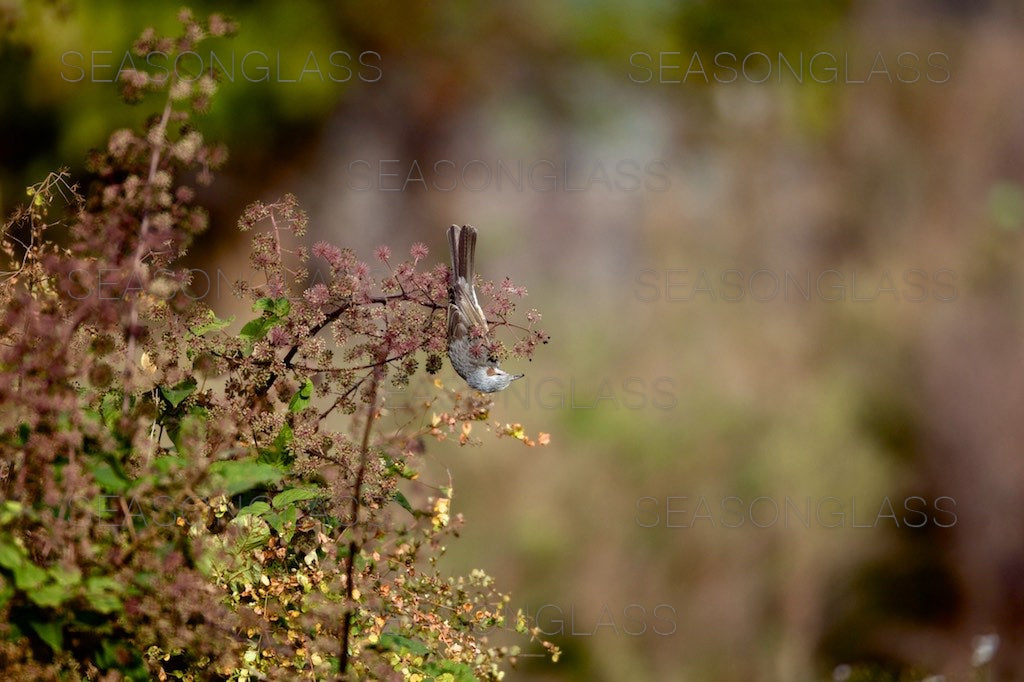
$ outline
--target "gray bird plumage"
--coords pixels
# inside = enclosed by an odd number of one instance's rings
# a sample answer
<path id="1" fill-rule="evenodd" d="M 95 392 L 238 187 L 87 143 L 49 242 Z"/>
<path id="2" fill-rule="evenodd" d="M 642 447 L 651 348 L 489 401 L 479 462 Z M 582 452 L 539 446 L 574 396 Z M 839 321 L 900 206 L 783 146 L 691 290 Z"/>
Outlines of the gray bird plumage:
<path id="1" fill-rule="evenodd" d="M 471 339 L 471 331 L 475 326 L 485 334 L 489 328 L 484 314 L 478 302 L 473 281 L 477 230 L 473 227 L 452 225 L 447 232 L 452 259 L 451 276 L 449 283 L 448 332 L 448 352 L 453 368 L 472 388 L 485 392 L 494 392 L 504 390 L 515 380 L 521 378 L 523 374 L 513 375 L 504 371 L 484 353 L 474 354 L 470 349 L 480 341 Z"/>

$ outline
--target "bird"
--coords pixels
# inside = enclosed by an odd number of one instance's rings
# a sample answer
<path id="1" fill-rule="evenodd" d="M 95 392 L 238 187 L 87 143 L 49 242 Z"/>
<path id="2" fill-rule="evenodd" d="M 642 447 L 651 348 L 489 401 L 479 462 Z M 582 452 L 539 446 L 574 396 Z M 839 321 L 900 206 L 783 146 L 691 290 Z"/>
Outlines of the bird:
<path id="1" fill-rule="evenodd" d="M 485 315 L 478 302 L 474 284 L 474 266 L 477 231 L 473 226 L 450 225 L 447 232 L 452 260 L 449 284 L 448 329 L 448 355 L 454 369 L 470 387 L 485 393 L 497 392 L 506 389 L 513 381 L 522 378 L 525 374 L 510 374 L 499 367 L 496 359 L 485 355 L 480 343 L 471 335 L 475 327 L 485 336 L 489 328 Z"/>

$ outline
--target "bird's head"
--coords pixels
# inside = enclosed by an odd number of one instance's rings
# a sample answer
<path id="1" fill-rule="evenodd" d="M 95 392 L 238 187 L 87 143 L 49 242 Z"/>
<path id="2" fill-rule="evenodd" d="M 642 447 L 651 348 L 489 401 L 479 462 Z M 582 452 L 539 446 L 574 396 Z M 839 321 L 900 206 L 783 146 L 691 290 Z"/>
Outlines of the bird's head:
<path id="1" fill-rule="evenodd" d="M 525 374 L 511 374 L 495 366 L 487 366 L 485 367 L 480 367 L 473 375 L 468 383 L 474 388 L 486 393 L 496 392 L 504 390 L 514 381 L 523 377 Z"/>

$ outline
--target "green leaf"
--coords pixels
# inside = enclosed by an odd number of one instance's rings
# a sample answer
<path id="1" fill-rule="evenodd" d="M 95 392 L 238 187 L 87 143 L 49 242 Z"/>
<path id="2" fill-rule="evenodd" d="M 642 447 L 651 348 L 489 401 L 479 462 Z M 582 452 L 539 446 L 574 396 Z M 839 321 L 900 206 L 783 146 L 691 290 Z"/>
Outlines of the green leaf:
<path id="1" fill-rule="evenodd" d="M 11 500 L 7 500 L 0 503 L 0 526 L 8 524 L 19 516 L 20 516 L 24 508 L 21 503 Z"/>
<path id="2" fill-rule="evenodd" d="M 190 328 L 189 332 L 195 336 L 201 336 L 212 331 L 219 331 L 229 326 L 235 320 L 234 315 L 226 320 L 219 319 L 212 310 L 208 310 L 207 315 L 208 321 Z"/>
<path id="3" fill-rule="evenodd" d="M 479 682 L 478 678 L 475 676 L 471 667 L 465 664 L 450 661 L 430 662 L 422 670 L 433 678 L 452 680 L 450 682 Z"/>
<path id="4" fill-rule="evenodd" d="M 320 497 L 324 495 L 324 491 L 318 488 L 308 487 L 304 488 L 290 488 L 280 493 L 273 498 L 272 504 L 275 509 L 281 509 L 296 502 Z"/>
<path id="5" fill-rule="evenodd" d="M 408 500 L 400 490 L 396 490 L 393 496 L 393 500 L 406 510 L 411 514 L 415 516 L 415 512 L 412 507 Z"/>
<path id="6" fill-rule="evenodd" d="M 177 384 L 176 386 L 170 388 L 161 386 L 160 391 L 161 395 L 165 398 L 172 408 L 177 408 L 180 403 L 193 393 L 197 386 L 196 380 L 190 377 Z"/>
<path id="7" fill-rule="evenodd" d="M 108 614 L 117 612 L 123 610 L 123 605 L 119 597 L 113 594 L 105 593 L 88 594 L 88 600 L 91 606 L 98 612 Z"/>
<path id="8" fill-rule="evenodd" d="M 279 323 L 278 319 L 271 317 L 260 317 L 252 320 L 244 325 L 240 331 L 239 336 L 250 341 L 256 341 L 262 339 L 271 328 Z"/>
<path id="9" fill-rule="evenodd" d="M 280 514 L 269 513 L 263 517 L 270 526 L 275 530 L 285 543 L 289 542 L 294 534 L 295 530 L 295 526 L 298 516 L 298 509 L 293 506 L 285 508 Z"/>
<path id="10" fill-rule="evenodd" d="M 275 299 L 267 297 L 263 297 L 254 302 L 252 309 L 253 312 L 270 312 L 273 310 Z"/>
<path id="11" fill-rule="evenodd" d="M 262 298 L 257 300 L 253 307 L 253 311 L 263 313 L 261 316 L 250 321 L 240 330 L 239 337 L 246 342 L 243 351 L 244 356 L 251 355 L 254 343 L 262 338 L 274 327 L 280 324 L 290 312 L 290 301 L 286 298 L 273 299 L 267 298 Z"/>
<path id="12" fill-rule="evenodd" d="M 62 624 L 54 621 L 31 621 L 30 625 L 36 633 L 45 643 L 49 645 L 54 652 L 60 652 L 63 645 Z"/>
<path id="13" fill-rule="evenodd" d="M 284 423 L 275 440 L 273 446 L 282 453 L 286 453 L 293 440 L 293 430 L 288 423 Z"/>
<path id="14" fill-rule="evenodd" d="M 91 606 L 96 610 L 102 613 L 112 613 L 123 608 L 119 595 L 122 590 L 121 584 L 112 578 L 105 576 L 94 576 L 87 579 L 86 583 L 85 596 Z"/>
<path id="15" fill-rule="evenodd" d="M 12 570 L 21 565 L 27 558 L 26 552 L 9 538 L 2 538 L 0 541 L 0 566 Z"/>
<path id="16" fill-rule="evenodd" d="M 66 569 L 59 566 L 54 566 L 48 569 L 48 572 L 57 585 L 67 588 L 77 586 L 81 581 L 81 572 L 78 568 Z"/>
<path id="17" fill-rule="evenodd" d="M 26 591 L 35 590 L 45 583 L 47 575 L 45 571 L 30 561 L 26 560 L 15 566 L 12 569 L 15 584 L 18 589 Z"/>
<path id="18" fill-rule="evenodd" d="M 283 467 L 288 465 L 294 458 L 289 454 L 289 447 L 293 439 L 293 431 L 290 425 L 286 422 L 282 426 L 271 447 L 267 448 L 260 448 L 259 461 L 264 462 Z"/>
<path id="19" fill-rule="evenodd" d="M 244 507 L 238 511 L 236 518 L 246 515 L 260 516 L 271 510 L 270 505 L 264 501 L 256 501 Z"/>
<path id="20" fill-rule="evenodd" d="M 289 299 L 285 297 L 274 299 L 265 297 L 257 300 L 254 304 L 252 310 L 255 312 L 265 312 L 282 319 L 290 313 L 290 303 Z"/>
<path id="21" fill-rule="evenodd" d="M 412 468 L 403 460 L 390 458 L 385 455 L 385 461 L 387 466 L 386 470 L 388 474 L 393 474 L 399 476 L 408 480 L 412 480 L 418 477 L 419 472 Z"/>
<path id="22" fill-rule="evenodd" d="M 283 477 L 284 473 L 279 467 L 263 462 L 248 459 L 214 462 L 209 468 L 210 472 L 219 478 L 228 496 L 233 496 L 259 486 L 276 483 Z"/>
<path id="23" fill-rule="evenodd" d="M 168 455 L 155 458 L 152 463 L 153 467 L 158 473 L 166 475 L 177 469 L 185 467 L 187 462 L 184 457 L 173 455 Z"/>
<path id="24" fill-rule="evenodd" d="M 264 547 L 271 537 L 270 527 L 263 519 L 251 514 L 240 515 L 229 523 L 241 528 L 242 532 L 238 537 L 236 544 L 237 549 L 235 553 L 236 558 L 244 556 L 253 549 Z M 253 503 L 257 504 L 267 504 L 265 503 Z"/>
<path id="25" fill-rule="evenodd" d="M 178 452 L 184 452 L 184 441 L 186 436 L 194 434 L 201 440 L 203 439 L 208 418 L 208 411 L 204 406 L 194 405 L 183 418 L 175 415 L 167 416 L 164 420 L 168 435 Z"/>
<path id="26" fill-rule="evenodd" d="M 429 653 L 429 648 L 421 642 L 395 633 L 382 633 L 379 638 L 379 645 L 385 648 L 401 653 L 407 652 L 417 655 L 425 655 Z"/>
<path id="27" fill-rule="evenodd" d="M 29 590 L 28 595 L 32 602 L 42 607 L 57 607 L 67 599 L 72 596 L 65 586 L 54 584 L 49 584 L 30 591 Z"/>
<path id="28" fill-rule="evenodd" d="M 102 397 L 100 408 L 100 413 L 103 419 L 103 423 L 108 429 L 112 429 L 116 423 L 117 418 L 120 416 L 122 407 L 122 396 L 114 392 L 108 392 Z"/>
<path id="29" fill-rule="evenodd" d="M 108 461 L 100 461 L 91 463 L 88 467 L 95 480 L 105 492 L 117 494 L 125 492 L 130 486 L 131 482 L 123 472 Z"/>
<path id="30" fill-rule="evenodd" d="M 303 384 L 292 398 L 289 404 L 288 409 L 290 413 L 297 413 L 306 408 L 309 404 L 313 394 L 314 386 L 311 379 L 306 378 Z"/>
<path id="31" fill-rule="evenodd" d="M 270 329 L 280 323 L 280 319 L 275 316 L 256 318 L 248 323 L 240 330 L 239 337 L 244 341 L 243 350 L 243 355 L 247 357 L 251 355 L 255 342 L 260 340 L 268 333 Z"/>

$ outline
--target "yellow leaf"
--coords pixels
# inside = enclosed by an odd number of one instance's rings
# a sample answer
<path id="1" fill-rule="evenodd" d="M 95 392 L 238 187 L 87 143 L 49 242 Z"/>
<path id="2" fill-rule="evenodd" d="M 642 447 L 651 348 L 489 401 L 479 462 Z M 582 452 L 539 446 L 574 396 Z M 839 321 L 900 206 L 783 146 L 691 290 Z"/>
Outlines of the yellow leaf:
<path id="1" fill-rule="evenodd" d="M 143 352 L 140 358 L 139 364 L 143 370 L 150 374 L 156 373 L 157 368 L 155 364 L 152 360 L 147 352 Z"/>

